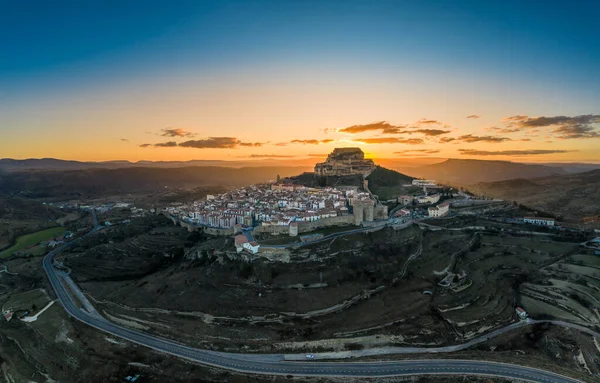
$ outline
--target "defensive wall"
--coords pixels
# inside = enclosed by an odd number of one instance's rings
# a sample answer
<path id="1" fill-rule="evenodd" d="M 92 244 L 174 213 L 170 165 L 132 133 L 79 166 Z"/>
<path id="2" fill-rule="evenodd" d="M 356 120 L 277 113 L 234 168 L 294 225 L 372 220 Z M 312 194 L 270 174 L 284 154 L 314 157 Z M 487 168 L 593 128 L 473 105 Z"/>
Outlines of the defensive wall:
<path id="1" fill-rule="evenodd" d="M 387 219 L 387 206 L 370 207 L 365 209 L 361 209 L 359 219 L 356 214 L 324 218 L 315 221 L 307 222 L 298 222 L 298 234 L 311 232 L 317 229 L 334 226 L 357 225 L 361 225 L 367 222 L 375 224 L 370 226 L 376 226 L 380 224 L 373 222 L 373 218 L 380 219 Z M 179 225 L 185 228 L 190 232 L 197 231 L 201 231 L 207 234 L 215 236 L 230 236 L 235 234 L 235 228 L 220 228 L 188 223 L 163 211 L 163 214 L 172 221 L 175 225 Z M 264 233 L 274 235 L 289 235 L 291 228 L 287 225 L 283 226 L 277 225 L 262 225 L 254 228 L 253 232 L 257 234 Z"/>
<path id="2" fill-rule="evenodd" d="M 320 228 L 335 226 L 350 225 L 354 223 L 354 215 L 342 215 L 344 216 L 329 217 L 310 222 L 298 222 L 298 233 L 304 233 L 313 231 Z M 254 233 L 282 234 L 287 235 L 289 234 L 289 226 L 268 225 L 263 227 L 262 225 L 254 228 Z"/>

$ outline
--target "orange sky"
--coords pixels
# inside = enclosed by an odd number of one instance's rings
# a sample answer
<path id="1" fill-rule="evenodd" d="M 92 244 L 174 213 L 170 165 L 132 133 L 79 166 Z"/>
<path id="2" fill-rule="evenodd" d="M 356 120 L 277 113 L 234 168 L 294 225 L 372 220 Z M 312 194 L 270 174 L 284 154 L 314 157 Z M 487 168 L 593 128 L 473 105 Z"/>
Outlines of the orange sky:
<path id="1" fill-rule="evenodd" d="M 466 90 L 459 92 L 441 88 L 435 93 L 414 92 L 410 74 L 382 85 L 375 76 L 364 84 L 349 75 L 330 76 L 326 82 L 301 71 L 283 87 L 258 69 L 256 75 L 265 81 L 225 76 L 171 76 L 146 83 L 133 80 L 125 83 L 108 83 L 93 89 L 75 89 L 55 95 L 33 98 L 26 104 L 5 104 L 5 114 L 0 105 L 0 119 L 3 125 L 12 127 L 1 132 L 0 157 L 24 158 L 43 157 L 96 161 L 120 159 L 136 160 L 245 159 L 272 156 L 276 158 L 305 158 L 315 154 L 326 154 L 339 146 L 358 146 L 374 158 L 399 158 L 420 156 L 509 160 L 528 162 L 551 161 L 600 161 L 599 116 L 578 111 L 562 117 L 550 113 L 525 115 L 518 106 L 520 99 L 539 95 L 543 88 L 513 98 L 491 94 L 476 99 Z M 559 101 L 549 97 L 547 107 Z M 156 148 L 156 144 L 177 146 Z M 533 110 L 542 109 L 534 104 Z"/>

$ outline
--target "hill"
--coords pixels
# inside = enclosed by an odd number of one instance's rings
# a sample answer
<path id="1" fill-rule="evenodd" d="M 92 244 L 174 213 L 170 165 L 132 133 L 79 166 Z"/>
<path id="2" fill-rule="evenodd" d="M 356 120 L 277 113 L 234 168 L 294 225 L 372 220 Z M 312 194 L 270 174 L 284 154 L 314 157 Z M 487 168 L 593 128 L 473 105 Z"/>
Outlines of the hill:
<path id="1" fill-rule="evenodd" d="M 93 162 L 87 162 L 49 158 L 14 159 L 10 158 L 0 158 L 0 171 L 20 171 L 43 170 L 61 170 L 108 169 L 116 169 L 136 167 L 139 168 L 171 168 L 197 166 L 204 167 L 216 166 L 221 167 L 232 167 L 236 168 L 249 167 L 260 167 L 264 166 L 277 167 L 303 167 L 312 168 L 316 160 L 312 158 L 287 159 L 275 158 L 269 158 L 267 155 L 263 157 L 231 161 L 223 160 L 200 160 L 178 161 L 146 161 L 144 160 L 135 162 L 124 160 L 120 160 Z"/>
<path id="2" fill-rule="evenodd" d="M 479 182 L 489 182 L 521 178 L 528 179 L 566 173 L 563 168 L 541 165 L 525 164 L 506 161 L 472 160 L 470 159 L 449 159 L 443 162 L 424 166 L 416 168 L 410 172 L 411 175 L 419 177 L 438 180 L 443 183 L 466 185 L 473 184 Z"/>
<path id="3" fill-rule="evenodd" d="M 373 194 L 377 195 L 382 200 L 386 200 L 396 198 L 400 195 L 404 194 L 406 190 L 403 185 L 411 183 L 414 178 L 398 172 L 394 170 L 387 169 L 378 165 L 372 173 L 367 177 L 369 188 Z"/>
<path id="4" fill-rule="evenodd" d="M 557 175 L 526 180 L 522 179 L 503 181 L 479 183 L 470 187 L 470 191 L 508 200 L 513 200 L 530 207 L 546 212 L 558 215 L 567 221 L 585 224 L 595 227 L 600 227 L 600 169 L 586 172 L 573 174 Z"/>
<path id="5" fill-rule="evenodd" d="M 302 167 L 252 167 L 244 168 L 210 167 L 150 168 L 138 168 L 134 167 L 118 169 L 96 169 L 57 171 L 40 171 L 0 172 L 0 195 L 17 195 L 35 198 L 53 198 L 68 199 L 91 198 L 102 196 L 135 193 L 151 193 L 181 188 L 193 188 L 203 186 L 242 186 L 276 179 L 277 175 L 286 176 L 299 173 L 307 169 Z"/>

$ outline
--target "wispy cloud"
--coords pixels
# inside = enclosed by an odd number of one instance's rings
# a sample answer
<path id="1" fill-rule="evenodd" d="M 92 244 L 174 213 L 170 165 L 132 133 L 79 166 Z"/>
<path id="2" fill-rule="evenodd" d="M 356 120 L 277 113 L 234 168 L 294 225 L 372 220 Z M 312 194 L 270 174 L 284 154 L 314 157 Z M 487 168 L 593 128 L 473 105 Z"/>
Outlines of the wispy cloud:
<path id="1" fill-rule="evenodd" d="M 461 141 L 462 142 L 472 143 L 477 142 L 498 143 L 506 141 L 510 141 L 512 139 L 505 137 L 489 136 L 475 136 L 471 134 L 467 134 L 469 135 L 464 135 L 457 138 L 457 140 Z"/>
<path id="2" fill-rule="evenodd" d="M 456 141 L 456 138 L 452 137 L 443 137 L 441 138 L 440 138 L 439 142 L 442 143 L 447 143 L 451 142 Z"/>
<path id="3" fill-rule="evenodd" d="M 374 122 L 369 124 L 361 125 L 355 125 L 341 129 L 337 132 L 355 134 L 371 131 L 380 131 L 384 134 L 394 134 L 398 133 L 407 126 L 398 126 L 392 125 L 385 121 L 378 122 Z"/>
<path id="4" fill-rule="evenodd" d="M 482 116 L 476 115 L 470 115 L 465 118 L 470 119 L 477 119 L 481 117 Z"/>
<path id="5" fill-rule="evenodd" d="M 443 123 L 439 121 L 435 120 L 427 119 L 422 119 L 417 122 L 417 125 L 443 125 Z"/>
<path id="6" fill-rule="evenodd" d="M 391 143 L 408 144 L 412 145 L 423 144 L 425 140 L 418 138 L 409 138 L 409 139 L 394 137 L 376 137 L 374 138 L 363 138 L 352 140 L 355 142 L 369 144 L 386 144 Z"/>
<path id="7" fill-rule="evenodd" d="M 491 127 L 484 130 L 499 132 L 500 133 L 508 134 L 521 131 L 523 130 L 519 128 L 501 127 Z"/>
<path id="8" fill-rule="evenodd" d="M 190 140 L 179 143 L 172 141 L 150 144 L 142 144 L 138 146 L 143 148 L 154 147 L 158 148 L 163 147 L 181 147 L 203 149 L 232 149 L 240 146 L 251 147 L 259 147 L 263 145 L 263 143 L 257 142 L 251 143 L 247 142 L 243 142 L 234 137 L 207 137 L 209 138 L 197 140 Z"/>
<path id="9" fill-rule="evenodd" d="M 310 153 L 309 152 L 308 157 L 312 157 L 323 158 L 328 156 L 328 154 L 320 154 L 314 153 Z"/>
<path id="10" fill-rule="evenodd" d="M 413 154 L 417 153 L 424 154 L 433 154 L 438 153 L 441 151 L 437 149 L 413 149 L 411 150 L 407 150 L 394 152 L 394 154 L 404 155 L 409 154 Z"/>
<path id="11" fill-rule="evenodd" d="M 174 141 L 170 141 L 168 142 L 158 143 L 153 146 L 157 147 L 174 147 L 178 146 L 176 142 Z"/>
<path id="12" fill-rule="evenodd" d="M 168 142 L 164 142 L 160 143 L 152 144 L 147 143 L 139 145 L 139 147 L 144 148 L 155 147 L 155 148 L 174 147 L 178 146 L 176 142 L 174 141 L 170 141 Z"/>
<path id="13" fill-rule="evenodd" d="M 189 131 L 187 131 L 181 128 L 164 128 L 166 129 L 161 129 L 161 134 L 159 135 L 166 137 L 193 137 L 195 134 Z"/>
<path id="14" fill-rule="evenodd" d="M 382 134 L 422 134 L 430 137 L 450 133 L 450 130 L 423 128 L 423 126 L 436 125 L 443 125 L 442 123 L 436 120 L 427 120 L 423 119 L 414 124 L 415 125 L 411 127 L 404 125 L 393 125 L 385 121 L 381 121 L 363 125 L 355 125 L 338 130 L 338 132 L 342 133 L 357 134 L 367 132 L 373 132 L 378 131 Z"/>
<path id="15" fill-rule="evenodd" d="M 549 154 L 566 153 L 573 152 L 573 150 L 512 150 L 496 151 L 492 151 L 469 149 L 459 149 L 459 151 L 462 155 L 485 156 L 494 156 L 498 155 L 511 156 L 523 156 L 540 155 Z"/>
<path id="16" fill-rule="evenodd" d="M 234 137 L 209 137 L 209 138 L 197 140 L 191 140 L 179 143 L 179 146 L 184 147 L 203 149 L 212 149 L 216 148 L 223 149 L 231 149 L 235 148 L 239 146 L 249 146 L 254 147 L 261 146 L 263 143 L 245 143 Z"/>
<path id="17" fill-rule="evenodd" d="M 125 142 L 130 142 L 130 140 L 125 138 L 121 138 L 118 140 Z"/>
<path id="18" fill-rule="evenodd" d="M 558 116 L 548 117 L 544 116 L 538 117 L 531 117 L 520 115 L 508 117 L 503 120 L 507 127 L 511 128 L 515 131 L 549 127 L 554 128 L 550 131 L 557 139 L 575 139 L 600 138 L 600 132 L 597 125 L 600 124 L 600 115 L 589 114 L 570 117 L 568 116 Z"/>
<path id="19" fill-rule="evenodd" d="M 437 136 L 450 133 L 451 132 L 450 130 L 434 129 L 417 129 L 405 132 L 405 133 L 411 134 L 416 133 L 420 133 L 426 136 Z"/>
<path id="20" fill-rule="evenodd" d="M 296 139 L 289 142 L 293 144 L 312 145 L 325 144 L 330 143 L 334 141 L 333 139 L 325 139 L 321 140 L 313 139 L 307 139 L 303 140 L 299 139 Z"/>
<path id="21" fill-rule="evenodd" d="M 253 154 L 247 157 L 254 158 L 292 158 L 296 156 L 292 155 L 287 155 L 269 154 Z"/>

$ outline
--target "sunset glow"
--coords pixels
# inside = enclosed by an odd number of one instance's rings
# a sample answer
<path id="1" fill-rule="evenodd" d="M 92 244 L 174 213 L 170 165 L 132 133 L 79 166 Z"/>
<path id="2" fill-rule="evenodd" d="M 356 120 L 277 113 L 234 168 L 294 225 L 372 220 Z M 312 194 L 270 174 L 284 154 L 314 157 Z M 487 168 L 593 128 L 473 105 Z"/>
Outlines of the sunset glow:
<path id="1" fill-rule="evenodd" d="M 521 7 L 517 13 L 508 1 L 493 6 L 481 1 L 460 7 L 451 2 L 442 10 L 430 5 L 407 2 L 382 2 L 375 5 L 329 2 L 264 2 L 234 6 L 193 2 L 176 10 L 154 3 L 149 7 L 87 6 L 72 12 L 63 12 L 53 4 L 33 16 L 15 2 L 0 18 L 4 50 L 0 54 L 0 158 L 52 157 L 81 160 L 150 160 L 304 158 L 327 153 L 338 146 L 358 146 L 375 158 L 440 157 L 515 160 L 523 162 L 550 161 L 600 161 L 600 60 L 597 21 L 590 11 L 578 10 L 577 27 L 565 22 L 564 9 Z M 568 38 L 578 42 L 565 53 L 561 42 Z M 503 22 L 511 26 L 502 33 L 498 29 Z M 69 33 L 77 25 L 81 33 Z"/>

